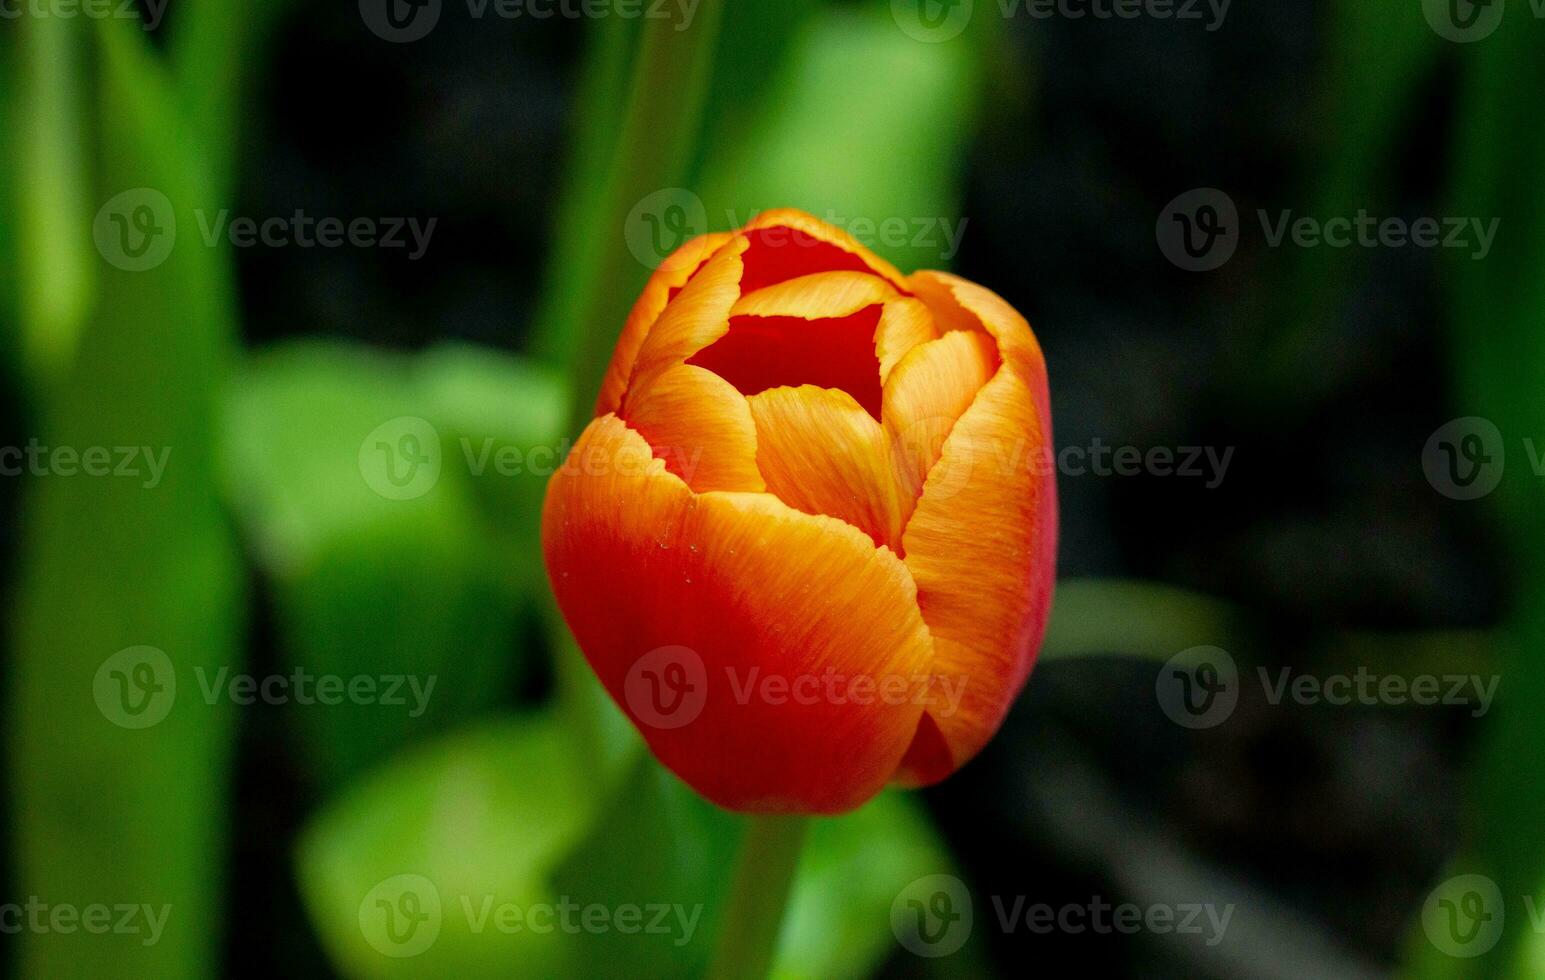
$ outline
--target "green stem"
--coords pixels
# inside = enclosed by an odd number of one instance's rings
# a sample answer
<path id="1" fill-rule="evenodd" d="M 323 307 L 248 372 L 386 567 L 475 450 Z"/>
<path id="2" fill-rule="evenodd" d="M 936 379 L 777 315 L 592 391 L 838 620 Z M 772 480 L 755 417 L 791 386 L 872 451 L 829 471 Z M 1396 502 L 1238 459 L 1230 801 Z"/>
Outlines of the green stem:
<path id="1" fill-rule="evenodd" d="M 754 816 L 750 818 L 733 877 L 716 949 L 707 976 L 708 980 L 755 980 L 770 974 L 787 900 L 791 891 L 807 821 L 802 816 Z"/>

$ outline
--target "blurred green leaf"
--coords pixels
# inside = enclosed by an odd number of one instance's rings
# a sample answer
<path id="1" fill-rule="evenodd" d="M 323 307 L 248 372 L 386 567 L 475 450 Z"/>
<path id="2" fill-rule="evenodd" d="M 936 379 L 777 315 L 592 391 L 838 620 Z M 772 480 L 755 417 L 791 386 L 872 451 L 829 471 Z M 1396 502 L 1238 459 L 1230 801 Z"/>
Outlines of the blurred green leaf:
<path id="1" fill-rule="evenodd" d="M 610 177 L 627 102 L 617 94 L 628 90 L 639 33 L 637 20 L 610 16 L 591 25 L 573 116 L 575 128 L 570 137 L 568 176 L 554 211 L 558 218 L 551 235 L 553 243 L 544 277 L 544 289 L 533 342 L 533 352 L 553 364 L 569 365 L 576 354 L 579 334 L 585 326 L 580 320 L 583 291 L 599 287 L 593 265 L 607 236 L 617 232 L 609 226 L 606 196 L 598 192 Z"/>
<path id="2" fill-rule="evenodd" d="M 86 21 L 55 17 L 26 17 L 18 24 L 14 95 L 7 93 L 14 143 L 8 138 L 6 169 L 15 168 L 16 179 L 15 218 L 18 299 L 21 311 L 20 346 L 26 377 L 32 387 L 43 388 L 59 380 L 72 360 L 92 306 L 98 259 L 91 246 L 91 175 L 93 110 L 89 109 L 91 74 L 87 67 L 93 36 Z"/>
<path id="3" fill-rule="evenodd" d="M 1537 778 L 1545 753 L 1545 660 L 1545 558 L 1537 544 L 1545 539 L 1545 483 L 1531 473 L 1530 449 L 1545 431 L 1545 390 L 1538 381 L 1545 368 L 1545 278 L 1545 198 L 1538 178 L 1545 164 L 1545 133 L 1518 92 L 1536 90 L 1545 80 L 1545 64 L 1538 56 L 1537 24 L 1509 9 L 1494 35 L 1463 50 L 1455 149 L 1456 188 L 1450 214 L 1502 220 L 1494 248 L 1483 262 L 1450 251 L 1444 256 L 1451 286 L 1448 302 L 1461 416 L 1485 416 L 1502 432 L 1508 457 L 1505 475 L 1492 498 L 1510 533 L 1505 536 L 1517 582 L 1495 707 L 1488 717 L 1478 761 L 1471 771 L 1472 804 L 1464 851 L 1454 864 L 1458 872 L 1484 874 L 1496 881 L 1506 904 L 1506 927 L 1496 948 L 1482 958 L 1461 960 L 1439 954 L 1413 929 L 1411 975 L 1426 977 L 1537 977 L 1539 933 L 1531 929 L 1524 901 L 1545 908 L 1545 850 L 1537 833 L 1545 817 L 1545 782 Z"/>
<path id="4" fill-rule="evenodd" d="M 15 664 L 6 717 L 13 767 L 18 888 L 43 901 L 78 905 L 128 903 L 169 910 L 162 936 L 147 945 L 147 933 L 31 932 L 20 940 L 22 976 L 58 978 L 121 976 L 200 978 L 217 975 L 233 731 L 229 707 L 203 703 L 194 674 L 238 664 L 243 592 L 239 559 L 217 500 L 213 453 L 217 390 L 227 372 L 235 335 L 227 258 L 187 233 L 158 266 L 137 273 L 92 256 L 100 287 L 73 359 L 41 404 L 40 444 L 83 454 L 95 446 L 112 451 L 114 468 L 124 459 L 115 447 L 144 447 L 163 461 L 163 470 L 136 456 L 137 476 L 91 476 L 54 456 L 47 475 L 34 478 L 26 503 L 14 627 Z M 194 228 L 193 206 L 210 200 L 204 175 L 194 162 L 196 137 L 177 114 L 168 83 L 140 31 L 119 19 L 94 24 L 91 36 L 100 53 L 98 190 L 103 200 L 139 187 L 178 195 L 135 248 L 160 248 L 171 215 L 186 229 Z M 90 240 L 92 226 L 71 189 L 58 234 L 71 250 Z M 159 657 L 130 653 L 109 664 L 119 650 L 155 646 Z"/>
<path id="5" fill-rule="evenodd" d="M 1398 140 L 1408 127 L 1425 124 L 1431 107 L 1415 95 L 1438 63 L 1445 44 L 1406 0 L 1340 0 L 1331 8 L 1330 49 L 1316 97 L 1320 109 L 1312 133 L 1317 139 L 1308 162 L 1310 205 L 1304 213 L 1324 219 L 1391 207 L 1403 161 L 1395 152 Z M 1336 382 L 1335 372 L 1325 370 L 1324 351 L 1340 321 L 1336 315 L 1365 260 L 1352 249 L 1294 249 L 1281 279 L 1274 284 L 1267 315 L 1258 319 L 1262 332 L 1256 344 L 1235 345 L 1248 364 L 1237 376 L 1252 379 L 1253 394 L 1243 404 L 1274 407 L 1284 399 L 1301 401 Z M 1263 379 L 1273 387 L 1264 393 L 1259 385 Z M 1267 370 L 1260 369 L 1263 349 Z"/>
<path id="6" fill-rule="evenodd" d="M 349 791 L 323 811 L 303 834 L 298 851 L 298 877 L 309 912 L 335 965 L 348 977 L 546 978 L 570 975 L 577 939 L 558 918 L 546 923 L 535 907 L 556 908 L 559 898 L 549 886 L 552 869 L 591 824 L 597 803 L 584 770 L 575 764 L 574 737 L 552 715 L 500 721 L 458 734 L 404 756 Z M 518 909 L 523 920 L 514 923 L 501 909 Z"/>
<path id="7" fill-rule="evenodd" d="M 982 43 L 973 32 L 946 43 L 921 43 L 899 30 L 886 5 L 823 10 L 794 41 L 788 58 L 744 141 L 712 157 L 700 183 L 710 227 L 723 230 L 748 221 L 758 210 L 796 206 L 841 226 L 905 270 L 946 265 L 962 228 L 960 174 L 982 84 Z"/>
<path id="8" fill-rule="evenodd" d="M 914 794 L 896 791 L 885 793 L 857 811 L 836 819 L 813 820 L 781 937 L 773 975 L 781 980 L 837 980 L 872 976 L 897 946 L 891 919 L 893 903 L 909 884 L 925 876 L 954 873 L 953 863 Z M 983 972 L 972 948 L 957 951 L 950 966 L 966 975 Z"/>
<path id="9" fill-rule="evenodd" d="M 744 820 L 704 802 L 650 757 L 641 757 L 612 793 L 583 764 L 579 740 L 565 718 L 546 714 L 484 725 L 395 760 L 332 802 L 305 832 L 298 854 L 299 876 L 310 913 L 335 963 L 350 977 L 441 976 L 504 978 L 567 976 L 670 978 L 700 975 L 711 952 Z M 897 895 L 916 878 L 951 871 L 951 861 L 912 797 L 894 792 L 845 817 L 814 821 L 779 949 L 777 977 L 857 978 L 871 974 L 894 947 L 890 911 Z M 383 933 L 387 910 L 374 904 L 379 898 L 395 909 L 405 891 L 417 891 L 420 913 L 438 902 L 438 938 L 418 951 L 403 925 L 400 948 Z M 567 913 L 578 928 L 543 932 L 495 926 L 497 910 L 508 905 L 526 922 L 543 907 Z M 620 929 L 635 907 L 652 928 Z M 601 924 L 583 927 L 586 913 Z"/>
<path id="10" fill-rule="evenodd" d="M 170 60 L 184 108 L 197 131 L 203 134 L 204 164 L 219 198 L 224 200 L 233 182 L 242 124 L 242 88 L 250 81 L 254 68 L 260 65 L 269 27 L 290 8 L 291 0 L 272 0 L 266 3 L 201 3 L 178 7 L 170 44 Z"/>
<path id="11" fill-rule="evenodd" d="M 1198 643 L 1200 637 L 1213 644 L 1223 644 L 1238 636 L 1240 626 L 1236 611 L 1220 600 L 1178 588 L 1150 582 L 1105 580 L 1072 580 L 1058 583 L 1057 592 L 1041 655 L 1043 661 L 1074 656 L 1112 654 L 1145 656 L 1162 660 Z"/>
<path id="12" fill-rule="evenodd" d="M 319 779 L 327 783 L 358 772 L 416 734 L 445 727 L 499 702 L 522 659 L 516 638 L 517 613 L 545 583 L 541 576 L 538 525 L 545 475 L 560 457 L 556 438 L 567 406 L 563 389 L 549 375 L 511 358 L 469 348 L 449 348 L 416 358 L 340 344 L 301 342 L 255 356 L 238 378 L 229 401 L 225 468 L 228 493 L 274 589 L 287 667 L 344 678 L 406 676 L 398 704 L 347 702 L 330 706 L 295 705 Z"/>
<path id="13" fill-rule="evenodd" d="M 741 835 L 741 820 L 698 797 L 646 753 L 634 759 L 626 780 L 617 786 L 585 840 L 569 854 L 554 876 L 554 890 L 584 904 L 669 906 L 670 931 L 632 935 L 614 931 L 586 936 L 575 965 L 583 976 L 624 976 L 641 979 L 697 976 L 705 969 L 721 919 L 720 911 L 728 885 L 728 875 Z"/>

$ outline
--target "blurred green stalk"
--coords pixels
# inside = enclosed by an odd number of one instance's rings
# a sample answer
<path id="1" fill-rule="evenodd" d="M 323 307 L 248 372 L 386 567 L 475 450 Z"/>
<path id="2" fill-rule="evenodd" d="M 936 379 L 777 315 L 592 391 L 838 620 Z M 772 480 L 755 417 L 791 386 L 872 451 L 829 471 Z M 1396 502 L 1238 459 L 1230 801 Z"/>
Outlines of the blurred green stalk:
<path id="1" fill-rule="evenodd" d="M 657 190 L 678 186 L 685 180 L 694 157 L 725 0 L 703 0 L 690 28 L 683 29 L 669 18 L 646 19 L 620 130 L 605 187 L 599 189 L 605 203 L 589 241 L 570 258 L 579 275 L 563 283 L 566 293 L 554 302 L 566 312 L 560 319 L 577 327 L 571 364 L 575 395 L 570 428 L 577 433 L 590 419 L 596 394 L 618 334 L 635 298 L 651 272 L 634 257 L 626 244 L 624 223 L 637 201 Z M 597 91 L 598 98 L 611 96 Z"/>
<path id="2" fill-rule="evenodd" d="M 768 976 L 777 947 L 786 906 L 791 892 L 809 819 L 799 816 L 761 815 L 749 817 L 726 904 L 723 922 L 707 976 L 708 980 L 757 980 Z"/>

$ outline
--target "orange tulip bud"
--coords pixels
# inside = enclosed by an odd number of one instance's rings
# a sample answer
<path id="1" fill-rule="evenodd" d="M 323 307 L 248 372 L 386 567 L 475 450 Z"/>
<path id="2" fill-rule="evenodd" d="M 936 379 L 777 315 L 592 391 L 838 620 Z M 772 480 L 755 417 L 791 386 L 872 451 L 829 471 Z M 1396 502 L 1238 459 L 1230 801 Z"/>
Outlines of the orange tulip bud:
<path id="1" fill-rule="evenodd" d="M 593 669 L 662 762 L 709 800 L 742 811 L 833 813 L 855 808 L 892 781 L 915 786 L 942 780 L 980 750 L 996 731 L 1027 677 L 1039 648 L 1053 587 L 1057 527 L 1045 359 L 1025 319 L 995 294 L 950 274 L 926 271 L 904 276 L 847 235 L 799 211 L 766 212 L 739 232 L 694 238 L 667 259 L 649 281 L 622 331 L 590 424 L 549 486 L 543 516 L 545 562 L 559 605 Z"/>

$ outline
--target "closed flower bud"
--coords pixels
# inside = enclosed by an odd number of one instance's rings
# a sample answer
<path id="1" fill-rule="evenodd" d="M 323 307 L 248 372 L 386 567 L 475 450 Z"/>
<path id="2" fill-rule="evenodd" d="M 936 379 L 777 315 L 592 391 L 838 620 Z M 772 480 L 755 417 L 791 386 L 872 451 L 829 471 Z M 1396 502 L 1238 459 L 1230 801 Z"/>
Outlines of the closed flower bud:
<path id="1" fill-rule="evenodd" d="M 1024 318 L 994 293 L 949 274 L 925 271 L 906 277 L 842 232 L 798 211 L 766 212 L 740 231 L 694 238 L 665 261 L 645 287 L 618 340 L 593 419 L 549 486 L 542 523 L 546 564 L 559 606 L 591 666 L 661 761 L 705 797 L 732 810 L 834 814 L 858 806 L 891 782 L 923 786 L 944 778 L 978 752 L 996 731 L 1034 664 L 1055 581 L 1056 508 L 1045 359 Z"/>

